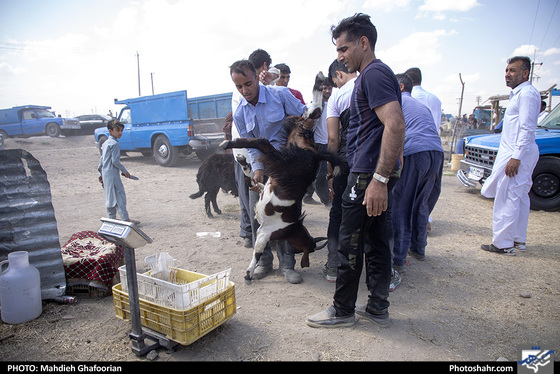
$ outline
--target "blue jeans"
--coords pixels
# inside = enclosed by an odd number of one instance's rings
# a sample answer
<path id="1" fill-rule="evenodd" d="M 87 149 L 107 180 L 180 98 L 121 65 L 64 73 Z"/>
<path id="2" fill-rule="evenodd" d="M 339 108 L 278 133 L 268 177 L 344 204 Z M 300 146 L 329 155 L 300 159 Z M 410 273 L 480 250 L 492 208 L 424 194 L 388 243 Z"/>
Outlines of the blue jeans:
<path id="1" fill-rule="evenodd" d="M 340 263 L 337 273 L 336 287 L 333 304 L 337 312 L 337 316 L 346 316 L 354 313 L 362 268 L 365 262 L 366 284 L 370 293 L 367 305 L 368 312 L 381 314 L 387 311 L 389 304 L 388 298 L 391 273 L 391 252 L 389 235 L 386 229 L 387 212 L 383 212 L 380 216 L 367 216 L 366 206 L 362 205 L 366 188 L 372 178 L 372 174 L 349 173 L 347 186 L 342 198 L 342 218 L 339 235 L 339 259 Z M 392 178 L 387 187 L 390 192 L 396 180 Z"/>
<path id="2" fill-rule="evenodd" d="M 400 266 L 404 264 L 409 248 L 424 256 L 427 243 L 427 231 L 429 216 L 435 205 L 440 195 L 443 164 L 444 157 L 443 152 L 435 151 L 423 151 L 404 157 L 404 163 L 401 176 L 393 191 L 393 204 L 392 213 L 394 236 L 394 264 Z"/>

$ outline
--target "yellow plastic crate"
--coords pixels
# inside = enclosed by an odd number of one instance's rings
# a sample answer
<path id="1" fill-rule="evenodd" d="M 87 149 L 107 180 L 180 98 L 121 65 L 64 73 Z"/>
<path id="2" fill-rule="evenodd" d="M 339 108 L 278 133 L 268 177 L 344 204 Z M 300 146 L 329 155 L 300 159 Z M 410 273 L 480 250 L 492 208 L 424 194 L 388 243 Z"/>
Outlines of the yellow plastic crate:
<path id="1" fill-rule="evenodd" d="M 180 310 L 186 310 L 200 303 L 205 301 L 223 291 L 229 286 L 229 279 L 231 268 L 212 275 L 207 276 L 199 273 L 191 272 L 177 268 L 171 268 L 174 280 L 174 283 L 151 277 L 151 271 L 143 274 L 137 273 L 137 281 L 139 298 L 170 308 Z M 119 270 L 122 292 L 128 292 L 126 270 L 126 266 L 121 266 Z"/>
<path id="2" fill-rule="evenodd" d="M 222 324 L 233 316 L 236 312 L 235 286 L 233 282 L 229 282 L 229 286 L 215 296 L 187 310 L 177 310 L 153 303 L 143 299 L 139 298 L 141 325 L 152 330 L 163 334 L 169 339 L 183 345 L 189 345 Z M 130 309 L 128 293 L 123 292 L 120 283 L 112 287 L 116 317 L 125 320 L 130 320 Z M 199 279 L 205 275 L 186 271 L 182 271 L 194 280 Z"/>

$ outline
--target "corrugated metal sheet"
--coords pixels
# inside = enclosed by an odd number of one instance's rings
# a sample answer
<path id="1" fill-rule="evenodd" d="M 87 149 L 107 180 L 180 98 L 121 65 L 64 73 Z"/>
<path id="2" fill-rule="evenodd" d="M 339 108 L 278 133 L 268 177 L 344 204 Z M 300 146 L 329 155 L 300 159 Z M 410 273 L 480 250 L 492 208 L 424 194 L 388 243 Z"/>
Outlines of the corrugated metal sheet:
<path id="1" fill-rule="evenodd" d="M 28 251 L 30 263 L 38 269 L 41 275 L 42 299 L 48 299 L 65 294 L 66 285 L 65 273 L 63 265 L 56 220 L 52 203 L 50 186 L 45 172 L 38 161 L 28 152 L 18 149 L 0 150 L 0 261 L 7 259 L 10 252 L 17 251 Z"/>

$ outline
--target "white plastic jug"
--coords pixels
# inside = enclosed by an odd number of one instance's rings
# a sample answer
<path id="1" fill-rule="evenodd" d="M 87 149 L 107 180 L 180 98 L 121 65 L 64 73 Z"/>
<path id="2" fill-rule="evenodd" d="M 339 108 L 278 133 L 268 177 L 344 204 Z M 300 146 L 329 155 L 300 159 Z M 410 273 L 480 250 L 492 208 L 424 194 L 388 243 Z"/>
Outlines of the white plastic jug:
<path id="1" fill-rule="evenodd" d="M 0 312 L 2 321 L 9 324 L 15 324 L 27 322 L 39 316 L 42 312 L 42 307 L 40 277 L 40 273 L 36 268 L 29 264 L 28 252 L 24 251 L 16 251 L 8 254 L 8 260 L 0 262 Z M 3 269 L 5 265 L 8 265 L 6 270 Z"/>

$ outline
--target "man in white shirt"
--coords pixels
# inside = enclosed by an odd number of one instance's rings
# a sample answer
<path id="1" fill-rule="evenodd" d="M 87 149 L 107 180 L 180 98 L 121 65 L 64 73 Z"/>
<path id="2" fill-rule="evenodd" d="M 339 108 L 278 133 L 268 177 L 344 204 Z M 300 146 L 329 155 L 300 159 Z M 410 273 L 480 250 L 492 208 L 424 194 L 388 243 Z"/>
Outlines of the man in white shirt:
<path id="1" fill-rule="evenodd" d="M 241 213 L 240 216 L 240 237 L 244 238 L 244 246 L 247 248 L 253 248 L 253 241 L 256 237 L 256 231 L 258 226 L 253 209 L 254 203 L 252 207 L 249 200 L 249 188 L 245 180 L 245 175 L 241 166 L 238 162 L 234 162 L 234 168 L 235 176 L 238 187 L 238 195 Z M 279 77 L 280 71 L 270 66 L 272 62 L 270 55 L 265 51 L 261 49 L 257 49 L 251 53 L 248 59 L 252 62 L 256 69 L 262 84 L 274 84 L 272 83 L 267 83 L 267 80 L 274 82 Z M 233 90 L 232 97 L 232 116 L 242 100 L 242 96 L 238 90 Z M 236 160 L 238 156 L 243 156 L 248 163 L 250 159 L 247 150 L 238 148 L 233 150 L 233 154 Z M 231 131 L 233 140 L 239 138 L 239 134 L 235 125 L 232 120 Z"/>
<path id="2" fill-rule="evenodd" d="M 416 67 L 414 67 L 409 69 L 404 73 L 410 76 L 413 82 L 413 87 L 412 91 L 411 96 L 422 103 L 428 107 L 433 116 L 436 127 L 438 134 L 440 129 L 442 113 L 442 105 L 440 100 L 433 94 L 423 89 L 421 85 L 422 77 L 420 69 Z"/>
<path id="3" fill-rule="evenodd" d="M 529 192 L 532 185 L 532 174 L 539 157 L 539 150 L 535 140 L 535 131 L 541 103 L 541 97 L 539 91 L 530 84 L 529 80 L 531 62 L 529 58 L 516 56 L 508 60 L 505 78 L 507 87 L 512 88 L 507 108 L 505 112 L 501 140 L 497 156 L 491 174 L 484 183 L 481 192 L 485 197 L 494 198 L 493 221 L 493 237 L 492 244 L 480 246 L 483 250 L 507 255 L 515 255 L 515 250 L 525 251 L 526 232 L 530 208 Z"/>

